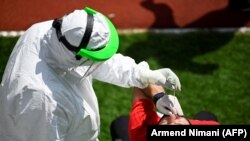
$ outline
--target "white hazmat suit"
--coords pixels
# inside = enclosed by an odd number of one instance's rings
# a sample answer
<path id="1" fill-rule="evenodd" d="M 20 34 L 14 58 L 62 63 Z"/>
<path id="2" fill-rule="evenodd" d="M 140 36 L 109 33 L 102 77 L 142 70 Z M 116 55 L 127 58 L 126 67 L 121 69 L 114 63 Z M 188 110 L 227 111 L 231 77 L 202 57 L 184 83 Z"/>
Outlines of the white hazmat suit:
<path id="1" fill-rule="evenodd" d="M 119 54 L 115 54 L 108 60 L 100 62 L 95 62 L 86 59 L 76 60 L 74 52 L 70 51 L 59 42 L 52 24 L 53 20 L 47 21 L 35 24 L 28 29 L 19 39 L 8 61 L 2 80 L 0 88 L 0 141 L 97 141 L 100 128 L 100 121 L 98 104 L 96 96 L 92 86 L 92 80 L 94 79 L 123 87 L 137 87 L 142 88 L 146 87 L 148 83 L 162 84 L 166 84 L 168 80 L 167 75 L 163 75 L 158 71 L 152 71 L 141 66 L 135 63 L 134 59 Z M 76 21 L 87 16 L 84 10 L 76 10 L 65 16 L 64 26 L 62 28 L 63 33 L 72 44 L 78 44 L 79 40 L 78 36 L 82 36 L 82 33 L 77 31 L 84 31 L 85 25 Z M 95 48 L 107 43 L 108 33 L 107 26 L 100 15 L 96 15 L 92 34 L 88 46 Z M 177 78 L 175 78 L 175 87 L 181 87 Z M 169 76 L 174 75 L 168 68 Z"/>

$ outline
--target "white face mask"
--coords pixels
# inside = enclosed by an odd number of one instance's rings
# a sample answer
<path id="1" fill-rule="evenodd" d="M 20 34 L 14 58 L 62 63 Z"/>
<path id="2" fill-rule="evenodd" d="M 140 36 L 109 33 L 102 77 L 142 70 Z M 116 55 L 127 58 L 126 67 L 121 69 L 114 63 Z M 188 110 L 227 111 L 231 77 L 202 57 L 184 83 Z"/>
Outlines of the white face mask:
<path id="1" fill-rule="evenodd" d="M 94 71 L 103 63 L 101 62 L 99 62 L 97 63 L 87 59 L 80 59 L 82 60 L 79 65 L 71 68 L 69 68 L 67 73 L 69 73 L 80 79 L 80 81 L 86 78 L 87 77 Z"/>

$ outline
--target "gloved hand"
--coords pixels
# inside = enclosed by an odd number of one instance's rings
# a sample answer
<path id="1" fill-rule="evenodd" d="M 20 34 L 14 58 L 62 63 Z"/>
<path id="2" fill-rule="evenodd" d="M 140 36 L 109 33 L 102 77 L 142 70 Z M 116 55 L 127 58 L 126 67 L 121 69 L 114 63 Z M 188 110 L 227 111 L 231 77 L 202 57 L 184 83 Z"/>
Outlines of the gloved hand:
<path id="1" fill-rule="evenodd" d="M 175 96 L 171 95 L 168 95 L 164 93 L 160 93 L 156 94 L 153 98 L 153 100 L 155 104 L 158 111 L 163 114 L 167 115 L 174 114 L 180 116 L 184 116 L 182 109 L 178 100 Z"/>
<path id="2" fill-rule="evenodd" d="M 153 71 L 149 69 L 149 67 L 147 63 L 143 61 L 144 62 L 139 63 L 140 73 L 140 81 L 144 84 L 153 84 L 160 85 L 168 89 L 173 90 L 181 90 L 181 85 L 178 77 L 177 76 L 171 69 L 167 68 L 160 69 L 156 70 Z"/>
<path id="3" fill-rule="evenodd" d="M 165 68 L 161 69 L 155 70 L 155 72 L 159 72 L 165 76 L 166 80 L 164 84 L 161 86 L 163 86 L 171 90 L 176 90 L 181 91 L 181 85 L 178 77 L 177 76 L 171 69 L 167 68 Z"/>

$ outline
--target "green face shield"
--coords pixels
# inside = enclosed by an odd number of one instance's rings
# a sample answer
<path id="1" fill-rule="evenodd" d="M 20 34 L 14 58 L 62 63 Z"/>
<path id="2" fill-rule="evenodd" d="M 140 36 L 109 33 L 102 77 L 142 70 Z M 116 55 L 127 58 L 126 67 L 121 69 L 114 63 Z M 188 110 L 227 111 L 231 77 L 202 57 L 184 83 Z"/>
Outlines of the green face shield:
<path id="1" fill-rule="evenodd" d="M 89 59 L 93 61 L 104 61 L 108 59 L 114 55 L 117 52 L 119 44 L 119 39 L 118 34 L 116 29 L 112 23 L 106 16 L 103 15 L 108 25 L 110 32 L 110 37 L 108 42 L 105 47 L 104 47 L 100 49 L 95 51 L 96 50 L 89 50 L 85 48 L 87 47 L 79 47 L 81 48 L 77 53 L 78 56 L 83 57 Z M 93 15 L 97 13 L 98 12 L 90 8 L 87 7 L 83 9 L 89 14 L 93 14 Z"/>
<path id="2" fill-rule="evenodd" d="M 91 60 L 95 62 L 104 61 L 108 59 L 114 55 L 117 51 L 119 46 L 119 38 L 116 29 L 112 23 L 107 17 L 96 11 L 90 8 L 87 7 L 83 10 L 87 12 L 87 23 L 84 35 L 83 36 L 81 42 L 79 46 L 74 46 L 69 43 L 64 35 L 63 36 L 61 30 L 63 19 L 55 19 L 53 22 L 52 26 L 55 28 L 57 37 L 59 41 L 63 43 L 65 47 L 72 51 L 76 53 L 76 59 L 78 60 L 82 58 L 86 58 Z M 97 14 L 97 13 L 104 17 L 109 29 L 109 35 L 110 33 L 109 39 L 107 44 L 99 49 L 95 50 L 90 50 L 86 48 L 90 39 L 93 28 L 94 20 L 94 15 Z"/>

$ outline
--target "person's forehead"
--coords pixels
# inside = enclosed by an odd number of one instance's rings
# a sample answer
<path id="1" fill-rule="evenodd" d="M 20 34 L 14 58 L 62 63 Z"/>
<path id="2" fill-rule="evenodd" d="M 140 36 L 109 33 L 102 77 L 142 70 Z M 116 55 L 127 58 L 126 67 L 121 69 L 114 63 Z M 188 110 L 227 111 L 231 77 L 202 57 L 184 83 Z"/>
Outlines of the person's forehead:
<path id="1" fill-rule="evenodd" d="M 160 122 L 163 120 L 168 120 L 169 115 L 162 115 L 162 116 L 159 121 Z"/>

